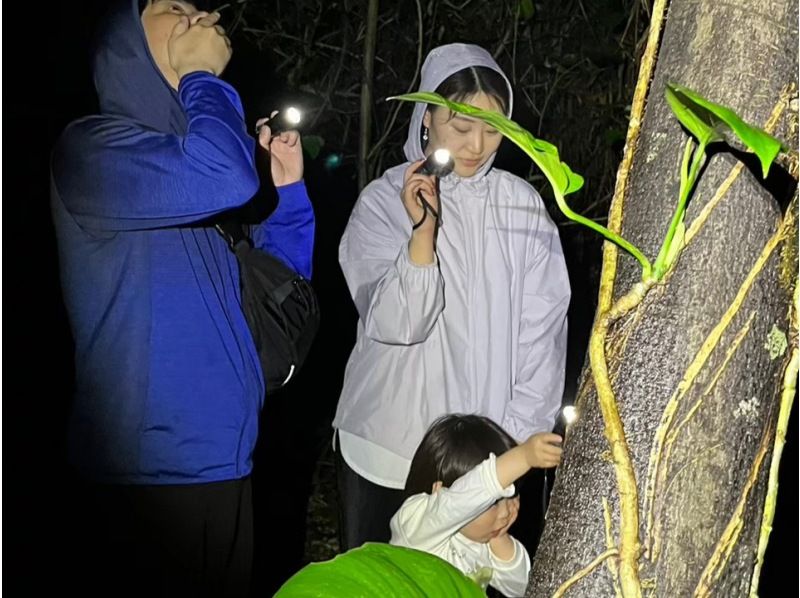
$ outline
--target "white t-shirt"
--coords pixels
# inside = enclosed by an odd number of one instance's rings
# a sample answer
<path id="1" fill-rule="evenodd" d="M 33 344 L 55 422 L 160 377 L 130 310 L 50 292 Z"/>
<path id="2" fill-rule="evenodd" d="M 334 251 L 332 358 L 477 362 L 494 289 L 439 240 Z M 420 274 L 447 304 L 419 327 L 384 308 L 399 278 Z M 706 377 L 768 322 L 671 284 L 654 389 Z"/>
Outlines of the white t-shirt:
<path id="1" fill-rule="evenodd" d="M 518 540 L 512 538 L 515 548 L 514 556 L 508 561 L 502 560 L 492 553 L 489 543 L 480 543 L 469 539 L 458 531 L 501 498 L 513 496 L 515 489 L 513 484 L 503 489 L 497 478 L 495 454 L 491 454 L 489 458 L 457 480 L 448 488 L 443 488 L 434 494 L 423 493 L 409 497 L 390 521 L 392 544 L 424 551 L 444 559 L 474 579 L 482 577 L 482 568 L 491 570 L 489 584 L 509 597 L 524 597 L 530 570 L 530 559 L 526 549 Z"/>

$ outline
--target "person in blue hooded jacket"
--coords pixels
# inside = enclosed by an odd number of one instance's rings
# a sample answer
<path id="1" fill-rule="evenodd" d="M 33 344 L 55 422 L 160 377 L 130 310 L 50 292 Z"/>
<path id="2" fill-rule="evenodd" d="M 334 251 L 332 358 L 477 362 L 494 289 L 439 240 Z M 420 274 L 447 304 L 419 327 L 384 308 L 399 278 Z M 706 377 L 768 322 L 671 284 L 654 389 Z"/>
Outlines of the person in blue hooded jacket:
<path id="1" fill-rule="evenodd" d="M 109 562 L 94 566 L 122 584 L 134 573 L 156 595 L 246 595 L 252 566 L 252 502 L 249 478 L 264 387 L 258 356 L 241 308 L 238 263 L 213 224 L 214 216 L 247 203 L 259 190 L 256 151 L 264 154 L 265 173 L 278 190 L 278 208 L 251 231 L 255 245 L 277 256 L 303 276 L 310 277 L 314 216 L 303 182 L 302 146 L 296 131 L 273 137 L 268 126 L 261 127 L 257 142 L 247 133 L 238 92 L 218 78 L 231 57 L 230 43 L 216 13 L 201 12 L 192 3 L 160 0 L 121 0 L 115 3 L 98 35 L 93 67 L 101 114 L 71 122 L 58 141 L 52 154 L 51 207 L 57 236 L 63 293 L 75 344 L 76 390 L 69 427 L 68 457 L 78 472 L 87 479 L 98 508 L 94 524 L 104 531 L 93 548 Z"/>

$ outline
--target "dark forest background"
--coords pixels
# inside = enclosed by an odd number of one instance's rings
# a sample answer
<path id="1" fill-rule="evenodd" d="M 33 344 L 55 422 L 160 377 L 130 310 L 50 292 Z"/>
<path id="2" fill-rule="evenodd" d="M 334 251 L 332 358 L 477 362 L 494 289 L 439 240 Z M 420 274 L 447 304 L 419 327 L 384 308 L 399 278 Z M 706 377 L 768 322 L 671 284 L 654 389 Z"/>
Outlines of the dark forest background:
<path id="1" fill-rule="evenodd" d="M 64 457 L 65 429 L 73 382 L 71 338 L 60 295 L 55 242 L 48 208 L 48 155 L 55 140 L 68 121 L 95 110 L 89 62 L 91 32 L 105 2 L 93 1 L 42 6 L 7 4 L 5 14 L 3 133 L 3 322 L 3 584 L 11 595 L 38 595 L 42 587 L 80 588 L 80 576 L 91 575 L 92 563 L 80 561 L 80 532 L 70 527 L 69 476 Z M 347 357 L 354 341 L 356 316 L 337 262 L 338 243 L 358 193 L 359 108 L 367 0 L 248 0 L 225 5 L 222 21 L 233 40 L 234 56 L 224 76 L 238 88 L 244 101 L 248 122 L 290 103 L 303 107 L 308 116 L 302 130 L 307 144 L 306 179 L 318 219 L 313 281 L 323 309 L 322 327 L 303 374 L 291 387 L 267 400 L 256 459 L 256 513 L 262 537 L 283 545 L 283 552 L 259 564 L 263 596 L 309 559 L 330 557 L 335 549 L 335 506 L 330 471 L 330 427 Z M 537 136 L 556 144 L 564 161 L 587 180 L 583 190 L 569 199 L 574 210 L 603 222 L 622 151 L 630 102 L 647 31 L 649 2 L 633 0 L 496 1 L 403 0 L 379 5 L 370 146 L 365 167 L 368 180 L 400 161 L 411 106 L 384 102 L 385 97 L 413 89 L 421 61 L 430 49 L 445 42 L 468 41 L 486 47 L 510 76 L 515 87 L 514 119 Z M 595 308 L 601 253 L 600 236 L 566 222 L 550 197 L 543 179 L 523 154 L 504 141 L 495 164 L 529 180 L 541 191 L 562 236 L 572 287 L 566 402 L 574 393 Z M 779 562 L 797 563 L 797 422 L 795 405 L 783 461 L 776 519 L 762 576 L 761 596 L 797 595 L 795 576 L 788 580 Z"/>

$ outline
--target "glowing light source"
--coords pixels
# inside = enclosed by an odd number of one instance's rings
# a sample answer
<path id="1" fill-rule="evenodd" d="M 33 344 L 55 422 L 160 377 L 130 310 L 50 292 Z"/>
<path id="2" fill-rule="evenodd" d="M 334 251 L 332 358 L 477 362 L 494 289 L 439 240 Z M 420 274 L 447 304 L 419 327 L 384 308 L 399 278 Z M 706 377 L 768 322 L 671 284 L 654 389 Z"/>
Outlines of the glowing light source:
<path id="1" fill-rule="evenodd" d="M 295 126 L 301 122 L 302 118 L 302 113 L 295 107 L 291 106 L 286 109 L 285 114 L 285 119 L 288 124 Z"/>
<path id="2" fill-rule="evenodd" d="M 447 165 L 451 158 L 450 153 L 447 149 L 439 148 L 433 154 L 435 162 L 441 166 Z"/>
<path id="3" fill-rule="evenodd" d="M 434 175 L 438 177 L 443 177 L 450 173 L 454 166 L 454 162 L 450 153 L 447 149 L 441 148 L 435 151 L 427 157 L 425 161 L 417 171 L 422 174 Z"/>
<path id="4" fill-rule="evenodd" d="M 256 127 L 256 136 L 260 133 L 261 129 L 264 125 L 268 125 L 271 130 L 271 135 L 273 138 L 283 132 L 296 128 L 302 121 L 302 112 L 294 106 L 290 106 L 277 112 Z"/>
<path id="5" fill-rule="evenodd" d="M 576 408 L 571 405 L 567 405 L 562 410 L 562 416 L 566 424 L 569 425 L 575 422 L 578 418 L 578 414 Z"/>

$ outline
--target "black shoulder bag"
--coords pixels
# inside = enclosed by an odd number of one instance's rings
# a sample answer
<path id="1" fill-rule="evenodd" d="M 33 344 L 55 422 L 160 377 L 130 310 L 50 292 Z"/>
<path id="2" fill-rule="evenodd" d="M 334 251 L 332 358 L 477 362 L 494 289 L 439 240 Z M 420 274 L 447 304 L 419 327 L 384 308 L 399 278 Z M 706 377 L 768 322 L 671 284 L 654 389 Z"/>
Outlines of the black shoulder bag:
<path id="1" fill-rule="evenodd" d="M 280 260 L 264 251 L 253 247 L 252 241 L 245 233 L 241 223 L 234 218 L 215 223 L 215 227 L 226 241 L 239 262 L 242 308 L 257 349 L 264 376 L 267 394 L 283 387 L 300 369 L 310 349 L 320 323 L 320 313 L 316 295 L 309 281 L 288 267 Z"/>

